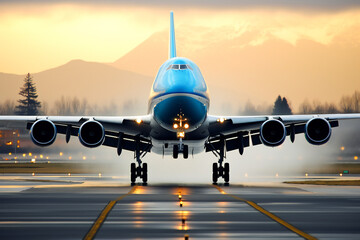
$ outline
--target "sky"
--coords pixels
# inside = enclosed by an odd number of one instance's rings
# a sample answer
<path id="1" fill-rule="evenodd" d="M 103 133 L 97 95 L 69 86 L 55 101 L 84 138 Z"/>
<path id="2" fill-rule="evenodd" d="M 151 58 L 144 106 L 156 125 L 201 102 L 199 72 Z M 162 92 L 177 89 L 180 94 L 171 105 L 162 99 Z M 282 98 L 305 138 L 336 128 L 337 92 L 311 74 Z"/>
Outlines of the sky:
<path id="1" fill-rule="evenodd" d="M 261 31 L 255 38 L 248 42 L 252 45 L 263 44 L 270 33 L 295 45 L 299 38 L 308 38 L 325 45 L 330 44 L 336 39 L 343 38 L 345 43 L 359 44 L 360 40 L 359 33 L 348 31 L 360 25 L 360 1 L 338 1 L 334 0 L 304 1 L 259 0 L 255 1 L 205 1 L 183 1 L 179 2 L 157 1 L 123 1 L 35 1 L 0 1 L 0 72 L 22 74 L 29 72 L 37 72 L 56 67 L 74 59 L 99 62 L 113 62 L 134 48 L 153 34 L 168 29 L 168 16 L 170 10 L 174 10 L 176 26 L 190 25 L 202 27 L 223 28 L 236 27 L 238 31 L 232 34 L 239 35 L 252 31 Z M 214 41 L 231 36 L 220 33 L 212 37 Z"/>

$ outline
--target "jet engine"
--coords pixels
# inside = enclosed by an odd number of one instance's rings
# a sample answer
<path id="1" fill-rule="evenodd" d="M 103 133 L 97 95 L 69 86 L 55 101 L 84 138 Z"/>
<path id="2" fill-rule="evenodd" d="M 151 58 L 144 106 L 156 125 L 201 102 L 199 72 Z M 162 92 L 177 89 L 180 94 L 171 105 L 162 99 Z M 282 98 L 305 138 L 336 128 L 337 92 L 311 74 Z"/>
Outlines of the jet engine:
<path id="1" fill-rule="evenodd" d="M 272 147 L 281 145 L 285 140 L 286 136 L 286 130 L 284 124 L 280 121 L 275 119 L 271 119 L 266 121 L 261 125 L 260 130 L 260 138 L 263 144 L 267 146 L 271 146 Z"/>
<path id="2" fill-rule="evenodd" d="M 85 146 L 90 148 L 97 147 L 103 144 L 103 143 L 105 139 L 105 132 L 104 128 L 101 123 L 98 122 L 93 120 L 88 120 L 80 126 L 78 135 L 80 143 Z"/>
<path id="3" fill-rule="evenodd" d="M 328 121 L 323 118 L 312 118 L 306 123 L 305 130 L 305 137 L 308 142 L 312 144 L 317 145 L 325 144 L 330 139 L 331 133 L 331 127 Z"/>
<path id="4" fill-rule="evenodd" d="M 39 146 L 48 146 L 52 144 L 55 140 L 56 139 L 57 131 L 56 127 L 53 122 L 47 119 L 42 119 L 38 120 L 34 123 L 33 124 L 30 129 L 30 135 L 31 139 L 34 143 L 35 144 Z"/>

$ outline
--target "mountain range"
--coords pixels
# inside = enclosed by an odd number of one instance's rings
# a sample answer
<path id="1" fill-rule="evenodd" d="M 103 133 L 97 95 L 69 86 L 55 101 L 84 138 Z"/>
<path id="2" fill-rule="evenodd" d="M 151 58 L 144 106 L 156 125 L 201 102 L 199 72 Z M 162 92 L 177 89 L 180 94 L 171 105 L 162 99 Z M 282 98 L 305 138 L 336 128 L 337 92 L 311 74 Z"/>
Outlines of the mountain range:
<path id="1" fill-rule="evenodd" d="M 246 101 L 250 101 L 256 104 L 272 104 L 279 94 L 287 97 L 295 110 L 303 100 L 307 99 L 338 103 L 341 96 L 360 89 L 360 47 L 355 44 L 346 44 L 332 43 L 325 45 L 309 39 L 302 39 L 293 44 L 270 35 L 261 43 L 255 44 L 249 40 L 257 33 L 250 33 L 239 35 L 230 35 L 230 31 L 224 31 L 221 38 L 210 38 L 216 29 L 196 29 L 180 28 L 177 35 L 177 45 L 178 55 L 189 58 L 198 64 L 208 84 L 212 98 L 211 107 L 212 113 L 223 114 L 237 114 Z M 52 104 L 62 96 L 77 97 L 93 104 L 107 104 L 111 103 L 122 104 L 129 102 L 134 103 L 133 114 L 146 114 L 147 98 L 154 78 L 160 65 L 167 59 L 168 33 L 164 31 L 155 33 L 135 48 L 117 60 L 111 63 L 99 63 L 80 60 L 74 60 L 55 68 L 32 74 L 37 87 L 40 100 Z M 18 75 L 6 73 L 0 73 L 0 101 L 18 98 L 18 93 L 25 75 Z M 194 36 L 189 34 L 195 32 Z"/>

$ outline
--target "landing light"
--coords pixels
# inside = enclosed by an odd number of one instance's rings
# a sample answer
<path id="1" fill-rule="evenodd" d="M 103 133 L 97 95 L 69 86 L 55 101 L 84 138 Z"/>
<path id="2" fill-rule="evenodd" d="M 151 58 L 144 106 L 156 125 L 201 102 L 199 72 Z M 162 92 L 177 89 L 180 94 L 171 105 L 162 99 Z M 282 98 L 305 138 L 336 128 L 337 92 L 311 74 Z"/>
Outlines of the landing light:
<path id="1" fill-rule="evenodd" d="M 178 124 L 174 123 L 176 124 L 173 124 L 173 128 L 176 129 L 178 128 Z"/>
<path id="2" fill-rule="evenodd" d="M 185 133 L 183 132 L 178 132 L 177 135 L 178 138 L 184 138 L 185 137 Z"/>
<path id="3" fill-rule="evenodd" d="M 184 126 L 185 129 L 188 129 L 189 128 L 189 124 L 185 123 Z"/>
<path id="4" fill-rule="evenodd" d="M 223 123 L 224 123 L 226 119 L 224 118 L 220 118 L 216 120 L 218 121 L 216 122 Z"/>
<path id="5" fill-rule="evenodd" d="M 137 119 L 135 120 L 137 124 L 141 124 L 142 122 L 142 120 L 141 119 Z"/>

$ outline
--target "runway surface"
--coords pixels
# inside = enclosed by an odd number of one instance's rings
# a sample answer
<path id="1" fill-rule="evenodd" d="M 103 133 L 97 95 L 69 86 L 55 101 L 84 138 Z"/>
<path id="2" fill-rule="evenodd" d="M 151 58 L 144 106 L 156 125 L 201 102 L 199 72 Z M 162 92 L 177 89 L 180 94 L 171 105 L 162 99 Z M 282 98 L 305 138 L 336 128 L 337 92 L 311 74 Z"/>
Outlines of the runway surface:
<path id="1" fill-rule="evenodd" d="M 103 176 L 69 176 L 43 175 L 33 176 L 25 175 L 0 175 L 0 239 L 146 239 L 185 239 L 185 235 L 190 239 L 360 239 L 360 187 L 299 185 L 290 185 L 275 181 L 238 183 L 227 186 L 222 186 L 187 184 L 156 184 L 145 186 L 131 186 L 119 183 L 121 179 Z M 180 207 L 179 193 L 181 195 L 182 207 Z"/>

